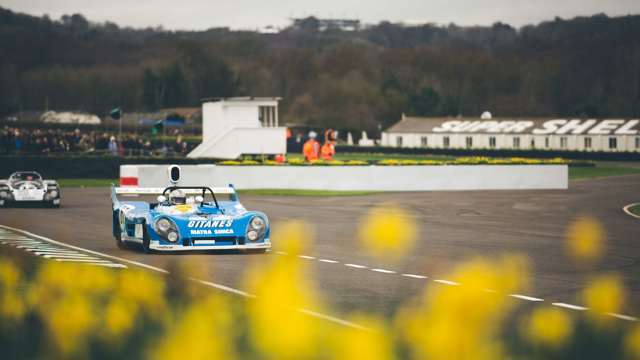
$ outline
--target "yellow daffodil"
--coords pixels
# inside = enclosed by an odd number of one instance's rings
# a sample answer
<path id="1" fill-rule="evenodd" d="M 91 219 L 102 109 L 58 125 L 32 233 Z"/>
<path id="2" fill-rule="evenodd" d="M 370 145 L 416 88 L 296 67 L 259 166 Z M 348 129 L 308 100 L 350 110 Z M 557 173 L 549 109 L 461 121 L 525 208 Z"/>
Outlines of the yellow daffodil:
<path id="1" fill-rule="evenodd" d="M 541 307 L 535 309 L 525 323 L 523 329 L 526 337 L 531 343 L 545 347 L 556 348 L 566 343 L 572 334 L 573 330 L 572 320 L 565 310 L 549 307 Z"/>
<path id="2" fill-rule="evenodd" d="M 363 249 L 370 254 L 382 260 L 396 260 L 407 253 L 413 246 L 418 234 L 418 228 L 414 219 L 408 212 L 394 204 L 384 204 L 372 208 L 364 218 L 360 220 L 359 229 L 359 235 L 360 243 Z"/>
<path id="3" fill-rule="evenodd" d="M 583 290 L 582 297 L 585 304 L 590 310 L 589 314 L 591 319 L 595 320 L 598 325 L 607 325 L 614 319 L 607 314 L 613 314 L 620 313 L 624 305 L 626 297 L 626 292 L 623 284 L 620 278 L 615 275 L 609 274 L 607 275 L 600 275 L 590 282 L 587 287 Z"/>
<path id="4" fill-rule="evenodd" d="M 582 265 L 591 264 L 600 258 L 604 252 L 604 230 L 598 221 L 593 217 L 583 216 L 576 219 L 569 227 L 567 231 L 567 240 L 566 245 L 569 255 L 577 262 Z"/>

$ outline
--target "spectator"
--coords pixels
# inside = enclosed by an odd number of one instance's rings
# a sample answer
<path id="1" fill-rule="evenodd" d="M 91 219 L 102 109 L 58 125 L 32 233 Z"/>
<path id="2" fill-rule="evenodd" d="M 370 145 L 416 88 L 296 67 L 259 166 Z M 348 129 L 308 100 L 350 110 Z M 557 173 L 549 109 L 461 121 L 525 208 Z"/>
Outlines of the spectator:
<path id="1" fill-rule="evenodd" d="M 119 150 L 118 145 L 114 136 L 111 136 L 110 140 L 108 144 L 108 148 L 109 152 L 112 156 L 117 156 Z"/>
<path id="2" fill-rule="evenodd" d="M 181 131 L 172 131 L 177 137 L 176 142 L 169 142 L 167 147 L 159 141 L 153 142 L 136 134 L 128 133 L 123 134 L 121 139 L 117 139 L 111 134 L 105 132 L 89 131 L 84 131 L 77 128 L 72 130 L 57 129 L 19 128 L 6 126 L 0 129 L 0 153 L 8 154 L 14 153 L 49 154 L 68 152 L 94 152 L 98 154 L 104 154 L 128 156 L 150 156 L 156 153 L 160 155 L 179 154 L 185 155 L 191 150 L 191 146 L 184 140 Z"/>

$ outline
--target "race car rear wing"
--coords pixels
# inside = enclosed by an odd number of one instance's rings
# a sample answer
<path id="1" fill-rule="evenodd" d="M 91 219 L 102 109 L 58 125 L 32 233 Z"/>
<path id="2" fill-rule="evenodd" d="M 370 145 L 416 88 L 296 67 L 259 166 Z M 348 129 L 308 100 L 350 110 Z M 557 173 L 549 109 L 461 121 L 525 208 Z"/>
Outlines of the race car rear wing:
<path id="1" fill-rule="evenodd" d="M 118 194 L 127 195 L 159 195 L 164 193 L 167 188 L 162 188 L 156 187 L 152 188 L 132 187 L 116 187 L 112 184 L 111 191 L 111 199 L 114 207 L 119 207 L 119 201 L 117 197 Z M 218 207 L 217 199 L 215 198 L 215 194 L 229 194 L 231 201 L 238 201 L 237 193 L 234 187 L 231 185 L 226 187 L 218 187 L 210 188 L 206 187 L 207 190 L 212 190 L 214 197 L 214 201 Z M 204 194 L 202 187 L 178 187 L 186 194 Z"/>
<path id="2" fill-rule="evenodd" d="M 121 194 L 154 195 L 158 195 L 163 193 L 166 188 L 151 188 L 129 187 L 113 187 L 114 194 Z M 235 188 L 230 186 L 228 187 L 216 187 L 210 189 L 216 194 L 236 194 Z M 202 189 L 188 189 L 184 188 L 186 189 L 181 189 L 184 193 L 189 194 L 198 194 L 202 193 Z"/>

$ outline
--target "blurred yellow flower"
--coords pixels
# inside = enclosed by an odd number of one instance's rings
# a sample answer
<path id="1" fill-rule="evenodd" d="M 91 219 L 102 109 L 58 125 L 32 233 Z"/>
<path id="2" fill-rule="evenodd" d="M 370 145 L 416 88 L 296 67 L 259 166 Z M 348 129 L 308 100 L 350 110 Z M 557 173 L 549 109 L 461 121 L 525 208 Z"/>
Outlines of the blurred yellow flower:
<path id="1" fill-rule="evenodd" d="M 246 302 L 250 333 L 250 337 L 255 348 L 268 358 L 281 359 L 301 359 L 316 356 L 321 345 L 318 339 L 323 324 L 298 310 L 307 309 L 320 310 L 319 296 L 311 285 L 313 282 L 309 279 L 305 266 L 297 256 L 304 243 L 309 240 L 308 224 L 296 221 L 284 224 L 279 227 L 279 239 L 290 256 L 274 256 L 269 263 L 254 264 L 246 273 L 245 281 L 247 290 L 257 297 Z"/>
<path id="2" fill-rule="evenodd" d="M 176 324 L 168 329 L 159 343 L 152 347 L 150 358 L 162 360 L 192 359 L 196 360 L 205 359 L 232 359 L 237 358 L 234 349 L 234 316 L 230 304 L 224 297 L 217 295 L 211 295 L 203 300 L 194 303 L 181 315 Z"/>
<path id="3" fill-rule="evenodd" d="M 20 269 L 11 262 L 0 259 L 0 317 L 11 319 L 20 319 L 24 314 L 26 310 L 25 301 L 17 289 L 22 279 L 22 273 Z"/>
<path id="4" fill-rule="evenodd" d="M 349 321 L 364 326 L 369 330 L 364 330 L 348 327 L 341 327 L 339 330 L 332 333 L 333 342 L 331 358 L 339 360 L 348 359 L 385 360 L 394 359 L 393 340 L 383 321 L 374 317 L 365 315 L 355 315 Z"/>
<path id="5" fill-rule="evenodd" d="M 595 218 L 584 216 L 579 218 L 569 226 L 567 233 L 567 249 L 570 256 L 580 263 L 591 263 L 597 260 L 602 254 L 604 250 L 604 230 L 600 224 Z"/>
<path id="6" fill-rule="evenodd" d="M 630 359 L 635 360 L 640 360 L 640 325 L 636 325 L 628 332 L 624 340 L 624 344 L 626 352 L 630 355 Z"/>
<path id="7" fill-rule="evenodd" d="M 394 204 L 384 204 L 372 208 L 364 218 L 360 221 L 359 228 L 359 237 L 362 248 L 367 252 L 376 257 L 383 260 L 396 260 L 404 255 L 412 248 L 418 233 L 418 228 L 413 218 L 406 211 Z"/>
<path id="8" fill-rule="evenodd" d="M 299 255 L 307 248 L 315 237 L 315 229 L 310 223 L 299 220 L 292 220 L 280 223 L 274 225 L 272 238 L 278 239 L 277 245 L 279 249 L 291 255 Z"/>
<path id="9" fill-rule="evenodd" d="M 541 307 L 535 309 L 527 320 L 524 326 L 524 332 L 529 341 L 534 344 L 549 347 L 556 348 L 566 343 L 573 332 L 571 317 L 563 310 L 550 307 Z"/>
<path id="10" fill-rule="evenodd" d="M 422 303 L 402 309 L 396 319 L 397 326 L 404 335 L 416 358 L 464 360 L 500 359 L 505 357 L 503 346 L 500 340 L 500 326 L 514 304 L 513 300 L 504 294 L 518 290 L 527 282 L 519 279 L 528 279 L 528 272 L 526 262 L 523 258 L 509 256 L 494 264 L 482 258 L 460 265 L 449 278 L 458 282 L 460 286 L 434 285 L 425 290 Z"/>
<path id="11" fill-rule="evenodd" d="M 107 333 L 109 340 L 117 339 L 121 339 L 129 333 L 133 327 L 137 317 L 137 309 L 135 305 L 114 298 L 107 306 L 104 312 L 104 316 Z"/>
<path id="12" fill-rule="evenodd" d="M 94 308 L 88 298 L 79 294 L 73 294 L 62 299 L 41 314 L 51 335 L 51 339 L 63 355 L 71 355 L 81 353 L 84 349 L 91 334 L 92 327 L 97 323 L 97 309 Z"/>
<path id="13" fill-rule="evenodd" d="M 591 281 L 583 291 L 582 296 L 587 307 L 591 310 L 589 314 L 591 318 L 601 325 L 609 323 L 613 318 L 606 315 L 612 313 L 620 313 L 624 305 L 626 298 L 626 292 L 623 284 L 620 278 L 616 275 L 601 275 Z"/>
<path id="14" fill-rule="evenodd" d="M 16 287 L 19 283 L 22 276 L 20 269 L 11 262 L 3 259 L 0 262 L 0 288 L 8 288 L 12 289 Z"/>
<path id="15" fill-rule="evenodd" d="M 138 306 L 152 316 L 160 317 L 166 306 L 164 292 L 165 288 L 165 284 L 163 280 L 142 270 L 128 270 L 120 273 L 117 291 L 117 296 L 121 298 L 124 302 L 129 302 Z"/>

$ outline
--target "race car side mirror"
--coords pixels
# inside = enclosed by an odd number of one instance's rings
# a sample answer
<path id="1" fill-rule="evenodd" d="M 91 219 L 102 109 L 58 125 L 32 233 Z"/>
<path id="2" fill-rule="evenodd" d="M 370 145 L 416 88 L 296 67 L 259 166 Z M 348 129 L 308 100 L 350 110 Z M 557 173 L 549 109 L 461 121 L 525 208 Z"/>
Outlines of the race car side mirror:
<path id="1" fill-rule="evenodd" d="M 181 174 L 181 170 L 179 166 L 177 165 L 172 165 L 168 167 L 169 179 L 171 183 L 176 184 L 180 181 Z"/>
<path id="2" fill-rule="evenodd" d="M 164 195 L 160 195 L 157 197 L 157 201 L 160 203 L 164 203 L 167 199 Z"/>

